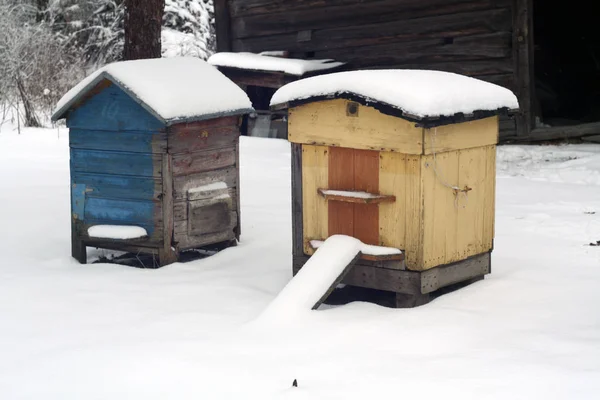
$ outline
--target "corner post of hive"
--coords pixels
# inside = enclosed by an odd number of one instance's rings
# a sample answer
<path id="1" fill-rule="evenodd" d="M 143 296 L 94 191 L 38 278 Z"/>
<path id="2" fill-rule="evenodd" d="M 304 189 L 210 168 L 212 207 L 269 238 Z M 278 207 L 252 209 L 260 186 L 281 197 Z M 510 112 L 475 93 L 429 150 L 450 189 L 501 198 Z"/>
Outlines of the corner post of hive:
<path id="1" fill-rule="evenodd" d="M 163 235 L 162 246 L 158 250 L 159 264 L 161 267 L 177 261 L 178 254 L 173 244 L 174 229 L 173 188 L 172 163 L 172 156 L 167 152 L 162 155 L 162 199 L 163 221 Z"/>
<path id="2" fill-rule="evenodd" d="M 293 232 L 292 236 L 293 250 L 293 257 L 299 257 L 304 256 L 303 231 L 303 199 L 302 176 L 302 145 L 297 143 L 291 143 L 291 164 L 292 208 L 292 226 Z"/>
<path id="3" fill-rule="evenodd" d="M 73 218 L 71 226 L 71 244 L 72 250 L 71 254 L 79 263 L 83 264 L 87 264 L 87 248 L 84 242 L 81 238 L 80 233 L 80 224 L 77 220 Z"/>
<path id="4" fill-rule="evenodd" d="M 236 181 L 236 194 L 235 192 L 236 200 L 237 223 L 234 231 L 236 239 L 239 243 L 241 235 L 241 207 L 240 170 L 240 139 L 239 134 L 236 140 L 235 149 Z"/>

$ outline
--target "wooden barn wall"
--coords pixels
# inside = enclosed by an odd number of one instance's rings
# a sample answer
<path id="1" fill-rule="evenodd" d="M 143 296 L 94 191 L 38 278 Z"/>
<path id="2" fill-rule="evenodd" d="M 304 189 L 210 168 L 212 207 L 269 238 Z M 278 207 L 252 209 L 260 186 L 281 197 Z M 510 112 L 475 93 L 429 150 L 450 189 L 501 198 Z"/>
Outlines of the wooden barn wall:
<path id="1" fill-rule="evenodd" d="M 242 51 L 289 50 L 292 56 L 336 59 L 350 63 L 351 69 L 368 68 L 426 68 L 455 72 L 480 78 L 515 90 L 513 43 L 513 5 L 517 0 L 370 0 L 364 1 L 342 0 L 216 0 L 218 51 Z M 501 124 L 501 132 L 514 130 L 514 120 L 504 120 Z"/>

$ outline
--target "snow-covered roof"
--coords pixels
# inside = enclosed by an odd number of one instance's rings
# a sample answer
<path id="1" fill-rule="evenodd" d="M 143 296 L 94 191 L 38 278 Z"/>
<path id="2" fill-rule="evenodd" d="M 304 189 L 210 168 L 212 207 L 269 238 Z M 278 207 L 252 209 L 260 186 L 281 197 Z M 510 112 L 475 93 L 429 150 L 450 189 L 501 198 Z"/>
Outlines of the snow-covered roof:
<path id="1" fill-rule="evenodd" d="M 58 103 L 51 119 L 56 120 L 63 118 L 66 112 L 93 88 L 106 79 L 118 86 L 149 112 L 167 125 L 180 122 L 200 120 L 245 113 L 253 111 L 252 104 L 245 92 L 213 66 L 198 58 L 186 57 L 148 59 L 118 62 L 107 65 L 88 76 L 64 95 Z"/>
<path id="2" fill-rule="evenodd" d="M 220 52 L 212 55 L 208 60 L 210 64 L 221 67 L 226 67 L 256 71 L 267 72 L 280 72 L 288 75 L 301 76 L 309 73 L 334 69 L 345 64 L 330 59 L 316 60 L 310 60 L 276 57 L 271 55 L 279 52 L 266 52 L 259 54 L 244 52 L 237 53 L 229 52 Z"/>
<path id="3" fill-rule="evenodd" d="M 424 70 L 362 70 L 336 73 L 307 78 L 290 83 L 280 88 L 271 99 L 271 107 L 280 107 L 336 97 L 352 99 L 366 105 L 372 106 L 387 114 L 398 115 L 409 120 L 429 122 L 431 126 L 454 122 L 449 119 L 462 115 L 463 118 L 477 118 L 496 113 L 504 109 L 513 110 L 519 107 L 517 98 L 511 91 L 503 87 L 474 78 L 447 72 Z"/>

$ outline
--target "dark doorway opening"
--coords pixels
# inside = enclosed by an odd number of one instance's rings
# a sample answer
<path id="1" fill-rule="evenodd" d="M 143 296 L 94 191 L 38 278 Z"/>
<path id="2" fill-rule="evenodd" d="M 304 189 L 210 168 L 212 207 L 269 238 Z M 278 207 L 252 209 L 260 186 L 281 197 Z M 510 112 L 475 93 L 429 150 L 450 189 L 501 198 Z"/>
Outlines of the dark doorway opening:
<path id="1" fill-rule="evenodd" d="M 597 25 L 600 6 L 595 1 L 583 0 L 574 0 L 564 3 L 558 3 L 545 0 L 533 0 L 535 98 L 536 126 L 565 126 L 582 124 L 600 121 L 600 30 Z"/>

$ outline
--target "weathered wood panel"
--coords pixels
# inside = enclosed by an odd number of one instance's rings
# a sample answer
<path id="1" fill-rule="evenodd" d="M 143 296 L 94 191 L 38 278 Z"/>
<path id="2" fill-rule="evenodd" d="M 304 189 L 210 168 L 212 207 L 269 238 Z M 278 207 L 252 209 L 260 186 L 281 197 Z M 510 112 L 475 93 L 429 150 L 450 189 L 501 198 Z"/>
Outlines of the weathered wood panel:
<path id="1" fill-rule="evenodd" d="M 241 69 L 222 67 L 218 69 L 230 79 L 240 86 L 255 86 L 273 88 L 277 89 L 284 85 L 298 79 L 297 77 L 286 75 L 284 73 L 255 71 L 241 70 Z"/>
<path id="2" fill-rule="evenodd" d="M 181 176 L 175 176 L 173 184 L 174 190 L 174 200 L 178 201 L 187 199 L 187 190 L 217 182 L 223 182 L 230 188 L 237 187 L 237 172 L 235 167 L 229 167 L 229 168 Z"/>
<path id="3" fill-rule="evenodd" d="M 196 236 L 217 233 L 229 229 L 231 224 L 231 214 L 237 214 L 231 208 L 231 201 L 219 200 L 221 201 L 210 201 L 210 204 L 198 204 L 198 201 L 190 203 L 188 221 L 188 234 Z"/>
<path id="4" fill-rule="evenodd" d="M 392 268 L 388 268 L 389 263 L 378 265 L 359 259 L 340 283 L 356 286 L 407 294 L 417 295 L 430 293 L 442 288 L 456 283 L 468 281 L 474 278 L 480 277 L 491 272 L 491 265 L 490 252 L 473 256 L 461 261 L 423 271 L 411 271 Z M 308 260 L 307 256 L 293 257 L 293 271 L 295 275 Z"/>
<path id="5" fill-rule="evenodd" d="M 113 198 L 120 199 L 143 200 L 157 201 L 160 200 L 163 186 L 160 178 L 143 177 L 85 173 L 73 172 L 71 179 L 74 184 L 82 184 L 86 185 L 85 194 L 89 197 Z"/>
<path id="6" fill-rule="evenodd" d="M 420 64 L 422 69 L 432 63 L 445 62 L 462 62 L 486 59 L 500 59 L 511 58 L 511 32 L 500 32 L 487 34 L 462 37 L 449 40 L 441 38 L 437 39 L 416 40 L 411 42 L 402 43 L 392 42 L 388 43 L 331 49 L 325 48 L 315 50 L 314 57 L 319 58 L 332 58 L 350 63 L 355 68 L 373 65 L 391 65 Z M 275 42 L 272 47 L 281 47 L 281 43 Z"/>
<path id="7" fill-rule="evenodd" d="M 186 200 L 180 200 L 174 201 L 173 206 L 174 220 L 179 221 L 186 220 L 188 217 L 188 204 L 189 200 L 185 199 Z M 236 198 L 236 194 L 238 190 L 236 187 L 231 187 L 226 190 L 224 194 L 230 195 L 232 205 L 232 209 L 237 209 L 239 205 L 239 201 Z"/>
<path id="8" fill-rule="evenodd" d="M 179 124 L 173 125 L 169 127 L 168 146 L 170 153 L 175 154 L 190 152 L 195 152 L 210 149 L 227 148 L 235 146 L 240 133 L 239 128 L 239 117 L 224 117 L 210 120 Z"/>
<path id="9" fill-rule="evenodd" d="M 401 63 L 391 59 L 390 63 L 384 62 L 377 64 L 372 64 L 370 59 L 363 61 L 356 59 L 357 64 L 352 64 L 357 68 L 361 67 L 371 69 L 391 68 L 426 69 L 452 72 L 475 77 L 485 80 L 489 77 L 503 76 L 510 75 L 512 83 L 513 65 L 511 58 L 502 58 L 498 59 L 492 59 L 470 60 L 469 62 L 459 61 L 432 61 L 425 64 L 421 62 Z"/>
<path id="10" fill-rule="evenodd" d="M 118 151 L 148 153 L 166 153 L 167 143 L 166 133 L 156 132 L 120 131 L 114 131 L 91 130 L 76 128 L 69 129 L 69 143 L 71 148 L 81 149 Z"/>
<path id="11" fill-rule="evenodd" d="M 488 118 L 438 127 L 424 130 L 424 154 L 440 153 L 462 149 L 466 149 L 491 145 L 495 145 L 498 141 L 498 116 Z"/>
<path id="12" fill-rule="evenodd" d="M 192 174 L 225 168 L 226 167 L 235 166 L 236 162 L 236 151 L 234 147 L 220 149 L 200 151 L 176 154 L 172 156 L 173 160 L 173 175 L 178 176 Z"/>
<path id="13" fill-rule="evenodd" d="M 348 100 L 336 99 L 306 104 L 289 110 L 288 129 L 288 140 L 294 143 L 300 143 L 343 147 L 368 150 L 396 151 L 408 154 L 421 154 L 423 150 L 423 129 L 415 127 L 414 123 L 401 119 L 383 114 L 373 108 L 358 105 L 358 117 L 348 116 L 347 111 Z"/>
<path id="14" fill-rule="evenodd" d="M 229 4 L 228 0 L 214 0 L 214 7 L 216 16 L 215 21 L 216 39 L 217 51 L 221 52 L 226 51 L 230 51 L 231 47 L 231 37 L 230 33 L 231 29 Z"/>
<path id="15" fill-rule="evenodd" d="M 122 152 L 104 151 L 77 149 L 71 149 L 71 171 L 98 174 L 110 174 L 160 178 L 162 173 L 162 156 L 142 153 Z"/>
<path id="16" fill-rule="evenodd" d="M 328 42 L 331 49 L 397 42 L 405 42 L 435 38 L 453 38 L 509 31 L 511 27 L 511 16 L 509 8 L 441 15 L 438 10 L 428 9 L 429 16 L 403 20 L 401 15 L 396 14 L 396 18 L 379 14 L 370 21 L 364 18 L 348 25 L 334 26 L 329 14 L 329 21 L 322 16 L 321 27 L 307 25 L 305 20 L 292 20 L 288 14 L 271 15 L 267 19 L 263 16 L 238 19 L 234 21 L 235 46 L 248 45 L 244 38 L 252 37 L 257 41 L 277 41 L 295 44 L 295 48 L 308 47 L 312 50 L 325 49 Z M 297 32 L 312 28 L 311 40 L 306 42 L 297 42 Z M 360 18 L 360 14 L 354 14 L 355 18 Z M 312 11 L 311 15 L 315 16 L 319 14 Z"/>
<path id="17" fill-rule="evenodd" d="M 306 22 L 314 23 L 320 20 L 318 16 L 311 15 L 306 11 L 310 11 L 314 14 L 322 13 L 336 16 L 335 22 L 341 24 L 357 23 L 361 21 L 356 19 L 356 15 L 363 15 L 367 18 L 371 17 L 375 18 L 378 16 L 384 19 L 390 14 L 390 18 L 398 18 L 396 13 L 405 14 L 407 19 L 428 12 L 432 9 L 440 14 L 482 9 L 490 9 L 510 6 L 510 0 L 430 0 L 426 1 L 418 0 L 371 0 L 367 1 L 345 0 L 230 0 L 228 3 L 230 7 L 230 14 L 233 18 L 268 14 L 270 16 L 282 13 L 288 13 L 291 19 L 301 20 L 310 19 Z"/>
<path id="18" fill-rule="evenodd" d="M 161 266 L 169 264 L 177 260 L 177 253 L 173 246 L 174 228 L 173 187 L 173 162 L 171 154 L 164 154 L 163 159 L 163 176 L 162 185 L 164 189 L 161 197 L 162 203 L 163 218 L 162 237 L 162 247 L 159 248 L 159 262 Z"/>
<path id="19" fill-rule="evenodd" d="M 126 94 L 120 88 L 115 85 L 110 85 L 69 113 L 67 121 L 68 128 L 78 128 L 92 130 L 121 131 L 147 131 L 152 132 L 164 130 L 164 124 L 154 117 L 139 104 Z"/>
<path id="20" fill-rule="evenodd" d="M 235 234 L 234 230 L 237 223 L 237 212 L 234 211 L 230 212 L 229 226 L 224 226 L 218 232 L 196 235 L 190 233 L 189 225 L 188 221 L 176 221 L 174 225 L 174 241 L 178 250 L 182 250 L 199 247 L 229 240 L 235 239 Z"/>
<path id="21" fill-rule="evenodd" d="M 516 80 L 515 91 L 519 100 L 520 112 L 515 116 L 516 124 L 516 134 L 519 136 L 526 136 L 531 132 L 534 115 L 532 114 L 534 97 L 532 93 L 534 86 L 534 77 L 533 58 L 534 54 L 533 43 L 533 0 L 520 0 L 514 2 L 514 33 L 512 37 L 512 43 L 514 67 L 514 71 Z"/>
<path id="22" fill-rule="evenodd" d="M 302 174 L 303 198 L 302 202 L 303 212 L 303 245 L 305 254 L 312 254 L 314 251 L 307 241 L 314 239 L 322 239 L 328 237 L 328 208 L 327 201 L 322 197 L 317 194 L 317 190 L 327 186 L 329 182 L 328 164 L 329 164 L 328 148 L 324 146 L 302 145 Z"/>
<path id="23" fill-rule="evenodd" d="M 302 159 L 302 145 L 291 143 L 291 157 L 292 161 L 291 170 L 291 181 L 292 191 L 291 195 L 292 207 L 292 247 L 293 256 L 300 256 L 304 254 L 303 235 L 303 189 L 302 184 L 303 180 Z"/>

